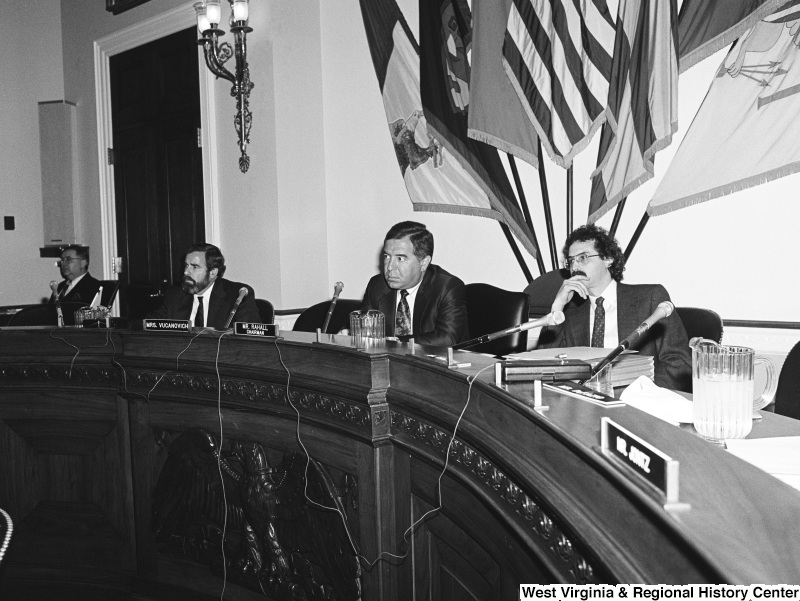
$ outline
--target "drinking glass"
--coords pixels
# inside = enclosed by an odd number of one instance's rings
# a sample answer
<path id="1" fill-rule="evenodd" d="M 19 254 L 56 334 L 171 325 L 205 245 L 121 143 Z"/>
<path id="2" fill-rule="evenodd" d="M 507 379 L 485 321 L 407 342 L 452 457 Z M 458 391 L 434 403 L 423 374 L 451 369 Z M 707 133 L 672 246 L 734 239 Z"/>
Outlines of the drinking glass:
<path id="1" fill-rule="evenodd" d="M 364 349 L 373 347 L 382 346 L 385 342 L 385 321 L 383 313 L 377 310 L 371 310 L 361 311 L 357 310 L 350 313 L 350 333 L 355 347 L 359 349 Z"/>

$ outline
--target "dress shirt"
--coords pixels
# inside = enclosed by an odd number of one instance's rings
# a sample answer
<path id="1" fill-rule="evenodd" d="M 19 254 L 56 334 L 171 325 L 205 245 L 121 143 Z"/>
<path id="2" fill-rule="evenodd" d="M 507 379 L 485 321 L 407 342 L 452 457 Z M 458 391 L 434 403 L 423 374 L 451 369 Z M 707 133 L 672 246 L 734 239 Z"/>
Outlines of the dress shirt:
<path id="1" fill-rule="evenodd" d="M 619 343 L 617 307 L 617 282 L 614 280 L 597 296 L 588 296 L 591 302 L 590 309 L 590 316 L 589 331 L 591 340 L 591 332 L 593 331 L 597 298 L 603 297 L 603 307 L 605 311 L 605 317 L 604 348 L 616 348 Z"/>
<path id="2" fill-rule="evenodd" d="M 414 310 L 417 293 L 420 287 L 422 280 L 419 281 L 417 285 L 412 288 L 407 289 L 408 294 L 406 298 L 409 308 L 409 314 L 411 318 L 411 334 L 413 337 L 413 324 Z M 396 290 L 395 299 L 395 306 L 399 305 L 400 299 L 400 290 Z"/>
<path id="3" fill-rule="evenodd" d="M 62 298 L 69 294 L 72 290 L 78 283 L 80 280 L 86 276 L 88 272 L 86 272 L 81 275 L 68 282 L 67 284 L 61 292 L 58 298 Z"/>
<path id="4" fill-rule="evenodd" d="M 207 327 L 208 323 L 208 313 L 209 309 L 211 292 L 215 283 L 213 281 L 208 287 L 199 294 L 193 295 L 192 311 L 189 317 L 190 324 L 193 324 L 195 319 L 199 303 L 197 298 L 202 296 L 204 298 L 203 305 L 203 309 L 204 313 L 203 318 L 203 322 Z"/>

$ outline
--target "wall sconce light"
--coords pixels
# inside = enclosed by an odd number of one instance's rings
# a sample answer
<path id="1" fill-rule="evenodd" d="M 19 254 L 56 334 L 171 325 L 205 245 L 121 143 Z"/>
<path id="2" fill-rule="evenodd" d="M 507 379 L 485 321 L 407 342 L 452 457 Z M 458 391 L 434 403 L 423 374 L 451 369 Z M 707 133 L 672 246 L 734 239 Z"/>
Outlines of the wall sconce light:
<path id="1" fill-rule="evenodd" d="M 206 63 L 212 73 L 229 81 L 233 84 L 231 95 L 236 98 L 237 111 L 234 119 L 241 155 L 239 165 L 241 172 L 247 172 L 250 160 L 246 152 L 252 120 L 252 116 L 249 107 L 249 95 L 254 85 L 250 80 L 249 69 L 247 61 L 246 34 L 253 30 L 248 25 L 249 0 L 228 0 L 231 10 L 229 22 L 234 38 L 234 48 L 227 42 L 219 43 L 219 37 L 226 33 L 218 27 L 221 17 L 220 0 L 203 0 L 193 5 L 197 15 L 198 30 L 201 36 L 197 43 L 203 46 Z M 223 66 L 235 54 L 235 75 Z"/>

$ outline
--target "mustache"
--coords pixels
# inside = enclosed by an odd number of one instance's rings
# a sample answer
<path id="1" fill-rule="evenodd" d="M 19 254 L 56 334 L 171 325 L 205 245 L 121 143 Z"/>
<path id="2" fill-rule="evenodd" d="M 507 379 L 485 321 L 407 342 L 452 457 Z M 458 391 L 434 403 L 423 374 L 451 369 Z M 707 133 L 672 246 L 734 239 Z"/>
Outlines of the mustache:
<path id="1" fill-rule="evenodd" d="M 576 270 L 571 272 L 571 276 L 569 277 L 580 276 L 588 277 L 586 273 L 584 271 L 580 270 Z"/>

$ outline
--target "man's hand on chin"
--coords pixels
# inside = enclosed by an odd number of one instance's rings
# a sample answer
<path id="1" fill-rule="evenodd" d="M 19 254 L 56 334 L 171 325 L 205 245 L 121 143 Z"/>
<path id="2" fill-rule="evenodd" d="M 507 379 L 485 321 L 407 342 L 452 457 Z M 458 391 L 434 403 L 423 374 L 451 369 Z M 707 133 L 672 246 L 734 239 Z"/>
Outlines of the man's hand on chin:
<path id="1" fill-rule="evenodd" d="M 586 285 L 588 278 L 584 272 L 579 270 L 572 273 L 571 277 L 563 282 L 551 307 L 551 311 L 562 311 L 568 302 L 577 294 L 585 299 L 589 296 L 589 291 Z"/>

